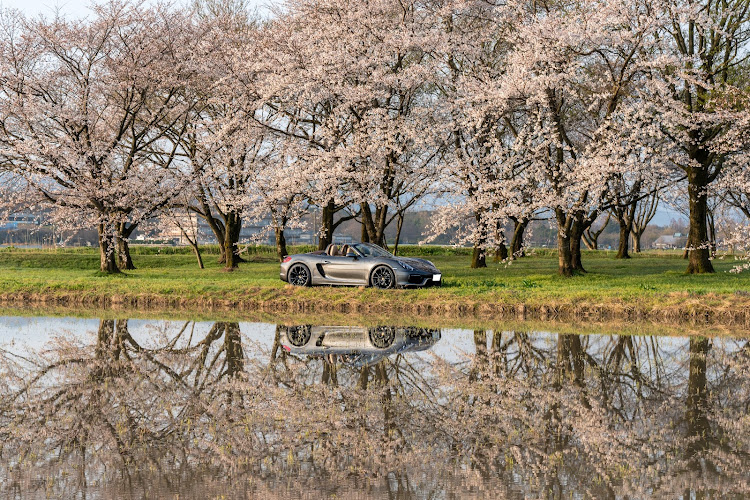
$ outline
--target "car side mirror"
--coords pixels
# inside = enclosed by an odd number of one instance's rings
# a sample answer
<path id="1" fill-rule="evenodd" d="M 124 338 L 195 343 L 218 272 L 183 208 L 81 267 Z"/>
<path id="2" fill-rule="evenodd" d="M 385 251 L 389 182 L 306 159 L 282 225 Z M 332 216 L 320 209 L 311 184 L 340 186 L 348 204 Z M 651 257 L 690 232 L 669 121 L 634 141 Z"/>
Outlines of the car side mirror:
<path id="1" fill-rule="evenodd" d="M 348 251 L 346 255 L 346 257 L 350 257 L 355 259 L 356 260 L 358 256 L 355 252 L 351 251 Z"/>

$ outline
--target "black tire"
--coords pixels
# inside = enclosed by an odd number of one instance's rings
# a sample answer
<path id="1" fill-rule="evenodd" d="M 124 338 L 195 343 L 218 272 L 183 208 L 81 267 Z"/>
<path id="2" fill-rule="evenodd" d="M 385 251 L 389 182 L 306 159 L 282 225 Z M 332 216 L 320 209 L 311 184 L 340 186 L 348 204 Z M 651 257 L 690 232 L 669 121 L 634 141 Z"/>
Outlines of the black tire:
<path id="1" fill-rule="evenodd" d="M 296 347 L 301 347 L 307 344 L 311 337 L 311 325 L 300 325 L 296 326 L 287 327 L 287 338 L 292 345 Z"/>
<path id="2" fill-rule="evenodd" d="M 394 288 L 396 283 L 395 274 L 391 268 L 385 265 L 382 265 L 374 268 L 370 276 L 370 285 L 376 288 L 387 289 Z"/>
<path id="3" fill-rule="evenodd" d="M 311 282 L 311 274 L 309 269 L 305 264 L 298 263 L 291 266 L 288 272 L 288 282 L 295 286 L 310 286 Z"/>
<path id="4" fill-rule="evenodd" d="M 369 337 L 372 345 L 378 348 L 383 349 L 390 347 L 395 340 L 395 328 L 386 326 L 379 326 L 377 327 L 370 328 L 369 333 Z"/>

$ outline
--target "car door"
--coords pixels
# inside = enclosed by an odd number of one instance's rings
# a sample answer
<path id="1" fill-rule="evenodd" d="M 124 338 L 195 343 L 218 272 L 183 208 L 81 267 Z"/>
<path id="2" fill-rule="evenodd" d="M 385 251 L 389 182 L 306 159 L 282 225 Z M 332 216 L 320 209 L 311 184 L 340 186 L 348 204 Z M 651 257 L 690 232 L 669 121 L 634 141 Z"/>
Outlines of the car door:
<path id="1" fill-rule="evenodd" d="M 323 260 L 322 266 L 324 273 L 329 280 L 346 284 L 364 284 L 364 268 L 360 258 L 355 259 L 351 257 L 339 256 L 325 256 Z"/>

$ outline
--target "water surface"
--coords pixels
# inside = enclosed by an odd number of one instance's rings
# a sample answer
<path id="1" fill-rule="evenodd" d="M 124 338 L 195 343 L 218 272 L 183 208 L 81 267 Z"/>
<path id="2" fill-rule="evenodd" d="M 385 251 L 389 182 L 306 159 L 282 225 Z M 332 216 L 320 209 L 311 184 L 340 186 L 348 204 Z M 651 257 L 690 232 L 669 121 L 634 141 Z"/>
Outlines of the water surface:
<path id="1" fill-rule="evenodd" d="M 562 334 L 518 329 L 461 330 L 387 323 L 363 326 L 293 324 L 3 317 L 0 326 L 0 496 L 15 498 L 268 498 L 369 497 L 394 498 L 639 498 L 648 496 L 678 498 L 742 498 L 750 493 L 750 346 L 746 338 Z"/>

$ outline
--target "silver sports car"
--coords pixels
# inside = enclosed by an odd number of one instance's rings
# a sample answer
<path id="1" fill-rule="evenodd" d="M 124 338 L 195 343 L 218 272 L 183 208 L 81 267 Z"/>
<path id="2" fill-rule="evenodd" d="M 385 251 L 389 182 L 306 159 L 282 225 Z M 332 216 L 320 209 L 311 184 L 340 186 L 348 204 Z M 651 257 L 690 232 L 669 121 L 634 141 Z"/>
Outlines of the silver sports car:
<path id="1" fill-rule="evenodd" d="M 326 250 L 288 256 L 283 259 L 280 271 L 280 279 L 296 286 L 327 285 L 371 286 L 379 288 L 439 286 L 442 282 L 442 275 L 432 262 L 422 259 L 397 257 L 376 245 L 365 243 L 357 243 L 340 247 L 334 244 L 329 245 Z"/>

